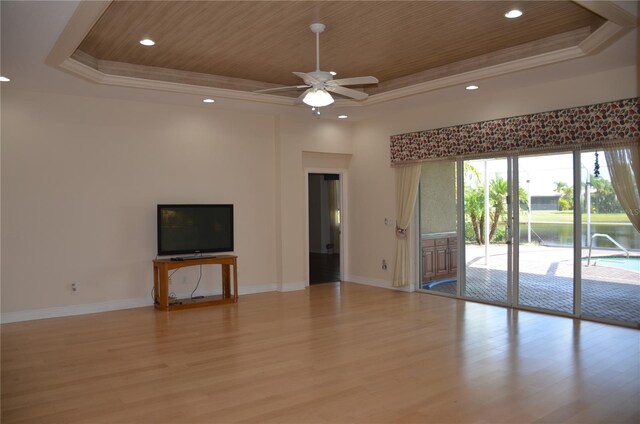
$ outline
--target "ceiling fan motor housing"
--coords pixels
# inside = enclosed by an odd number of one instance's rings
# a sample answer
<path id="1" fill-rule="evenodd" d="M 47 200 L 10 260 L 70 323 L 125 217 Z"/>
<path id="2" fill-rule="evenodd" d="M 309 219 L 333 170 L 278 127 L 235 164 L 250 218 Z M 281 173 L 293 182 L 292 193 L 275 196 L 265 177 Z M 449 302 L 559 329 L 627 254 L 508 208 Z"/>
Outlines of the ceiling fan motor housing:
<path id="1" fill-rule="evenodd" d="M 318 71 L 309 72 L 308 74 L 317 80 L 323 83 L 329 81 L 333 79 L 333 75 L 329 72 L 323 71 L 316 70 Z"/>

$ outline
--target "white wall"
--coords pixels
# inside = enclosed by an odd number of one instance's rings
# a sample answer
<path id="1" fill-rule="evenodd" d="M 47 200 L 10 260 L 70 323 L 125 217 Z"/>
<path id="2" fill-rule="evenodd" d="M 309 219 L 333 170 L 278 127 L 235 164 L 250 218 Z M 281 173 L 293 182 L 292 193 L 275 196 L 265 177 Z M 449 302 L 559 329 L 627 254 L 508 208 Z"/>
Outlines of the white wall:
<path id="1" fill-rule="evenodd" d="M 72 313 L 77 305 L 95 305 L 82 311 L 139 305 L 149 301 L 152 277 L 151 261 L 155 255 L 155 204 L 172 202 L 232 203 L 236 204 L 236 253 L 239 257 L 239 276 L 241 291 L 300 289 L 305 286 L 305 166 L 323 164 L 325 153 L 330 162 L 348 163 L 348 221 L 346 279 L 390 288 L 395 250 L 395 205 L 394 172 L 389 163 L 389 135 L 637 96 L 637 70 L 635 66 L 570 77 L 561 75 L 547 81 L 507 87 L 489 81 L 470 97 L 461 96 L 455 87 L 370 108 L 370 118 L 354 123 L 286 115 L 274 116 L 255 113 L 23 91 L 2 88 L 2 315 L 47 309 L 41 316 Z M 174 292 L 190 292 L 195 281 L 193 272 L 174 278 Z M 203 290 L 213 290 L 217 272 L 205 274 Z M 80 291 L 72 294 L 70 284 L 77 283 Z M 386 271 L 381 268 L 383 258 L 390 265 Z M 311 163 L 304 160 L 313 151 Z"/>
<path id="2" fill-rule="evenodd" d="M 393 272 L 392 268 L 395 255 L 395 196 L 394 173 L 390 166 L 389 147 L 389 122 L 382 118 L 369 120 L 357 124 L 354 137 L 354 151 L 349 170 L 349 272 L 346 276 L 346 280 L 389 286 Z M 386 271 L 382 270 L 381 263 L 383 259 L 390 265 Z M 385 225 L 385 218 L 388 218 L 388 225 Z"/>
<path id="3" fill-rule="evenodd" d="M 280 116 L 278 126 L 277 151 L 279 190 L 279 215 L 280 237 L 282 260 L 282 272 L 279 289 L 284 291 L 305 288 L 307 279 L 306 271 L 307 266 L 306 249 L 306 216 L 305 179 L 304 166 L 334 167 L 348 162 L 348 158 L 352 151 L 353 125 L 347 122 L 317 119 L 310 116 L 306 118 L 287 116 Z"/>
<path id="4" fill-rule="evenodd" d="M 303 170 L 303 151 L 350 154 L 352 127 L 349 123 L 223 110 L 216 108 L 191 107 L 4 89 L 2 93 L 2 322 L 151 304 L 152 270 L 151 261 L 156 255 L 156 203 L 233 203 L 235 207 L 235 253 L 239 258 L 240 293 L 303 288 L 305 281 L 305 186 Z M 189 294 L 197 282 L 197 268 L 177 271 L 169 288 L 179 296 Z M 207 293 L 219 289 L 219 269 L 207 266 L 198 293 Z M 323 160 L 322 153 L 314 153 L 313 160 Z M 78 292 L 71 292 L 71 283 L 77 284 Z"/>
<path id="5" fill-rule="evenodd" d="M 136 299 L 149 301 L 152 281 L 152 260 L 156 253 L 156 203 L 233 203 L 235 207 L 235 252 L 239 257 L 239 277 L 243 290 L 273 290 L 276 284 L 275 169 L 274 119 L 270 116 L 153 104 L 20 91 L 2 90 L 2 313 L 9 312 Z M 172 291 L 190 293 L 197 279 L 194 270 L 176 273 Z M 214 290 L 213 278 L 219 281 L 218 269 L 206 272 L 201 285 L 203 291 Z M 69 288 L 73 282 L 79 287 L 75 294 Z"/>
<path id="6" fill-rule="evenodd" d="M 390 165 L 389 137 L 395 134 L 442 127 L 570 107 L 597 103 L 638 96 L 637 66 L 621 68 L 571 77 L 560 73 L 550 80 L 521 86 L 502 87 L 500 83 L 504 78 L 485 81 L 476 92 L 467 93 L 460 87 L 445 89 L 408 99 L 385 105 L 384 112 L 356 124 L 353 145 L 353 156 L 350 166 L 350 258 L 348 279 L 380 286 L 391 287 L 395 247 L 395 197 L 394 172 Z M 381 259 L 390 260 L 390 267 L 386 271 L 381 268 Z M 383 224 L 386 217 L 391 217 L 391 225 Z"/>

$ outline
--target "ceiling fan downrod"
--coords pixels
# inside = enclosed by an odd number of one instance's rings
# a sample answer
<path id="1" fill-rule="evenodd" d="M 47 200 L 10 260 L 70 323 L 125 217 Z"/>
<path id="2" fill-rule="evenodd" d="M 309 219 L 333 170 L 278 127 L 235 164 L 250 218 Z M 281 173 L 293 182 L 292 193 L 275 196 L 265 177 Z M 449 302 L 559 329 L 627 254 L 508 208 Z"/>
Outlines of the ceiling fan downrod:
<path id="1" fill-rule="evenodd" d="M 311 31 L 316 34 L 316 71 L 320 72 L 320 65 L 319 44 L 319 35 L 324 31 L 326 27 L 324 24 L 320 23 L 314 23 L 310 25 L 310 27 Z"/>

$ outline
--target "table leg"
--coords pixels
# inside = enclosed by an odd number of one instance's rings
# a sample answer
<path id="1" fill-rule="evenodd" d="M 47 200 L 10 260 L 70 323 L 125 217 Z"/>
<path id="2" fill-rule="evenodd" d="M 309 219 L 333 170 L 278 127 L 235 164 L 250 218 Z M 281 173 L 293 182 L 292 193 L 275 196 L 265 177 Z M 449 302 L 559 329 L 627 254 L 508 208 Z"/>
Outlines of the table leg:
<path id="1" fill-rule="evenodd" d="M 234 293 L 233 292 L 234 298 L 234 302 L 238 302 L 238 291 L 237 272 L 237 260 L 238 259 L 234 258 L 233 263 Z"/>
<path id="2" fill-rule="evenodd" d="M 168 270 L 164 266 L 159 270 L 160 278 L 160 305 L 161 309 L 167 310 L 169 306 L 168 291 Z"/>
<path id="3" fill-rule="evenodd" d="M 153 296 L 154 304 L 157 305 L 159 304 L 159 296 L 160 298 L 159 289 L 159 271 L 158 266 L 154 266 L 154 294 Z"/>
<path id="4" fill-rule="evenodd" d="M 230 265 L 228 264 L 223 264 L 221 265 L 222 269 L 222 286 L 223 298 L 230 298 Z"/>

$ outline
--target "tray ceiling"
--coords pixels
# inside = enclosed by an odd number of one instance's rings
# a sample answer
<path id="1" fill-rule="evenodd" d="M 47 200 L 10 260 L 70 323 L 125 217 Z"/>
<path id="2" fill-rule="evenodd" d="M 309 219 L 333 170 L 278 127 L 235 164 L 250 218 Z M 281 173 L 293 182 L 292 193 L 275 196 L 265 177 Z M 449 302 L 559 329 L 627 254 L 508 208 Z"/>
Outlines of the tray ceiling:
<path id="1" fill-rule="evenodd" d="M 114 1 L 103 9 L 71 56 L 73 60 L 104 75 L 167 82 L 245 92 L 301 83 L 291 72 L 308 72 L 315 69 L 315 36 L 308 28 L 312 22 L 323 22 L 327 27 L 320 37 L 320 69 L 338 72 L 337 79 L 371 74 L 381 80 L 377 86 L 361 88 L 371 94 L 379 94 L 431 81 L 574 47 L 583 43 L 608 20 L 572 1 L 507 2 L 503 1 L 262 1 Z M 517 19 L 506 19 L 503 14 L 516 5 L 525 14 Z M 147 37 L 156 41 L 155 47 L 144 47 L 138 41 Z M 296 96 L 299 92 L 275 92 L 278 96 Z"/>

